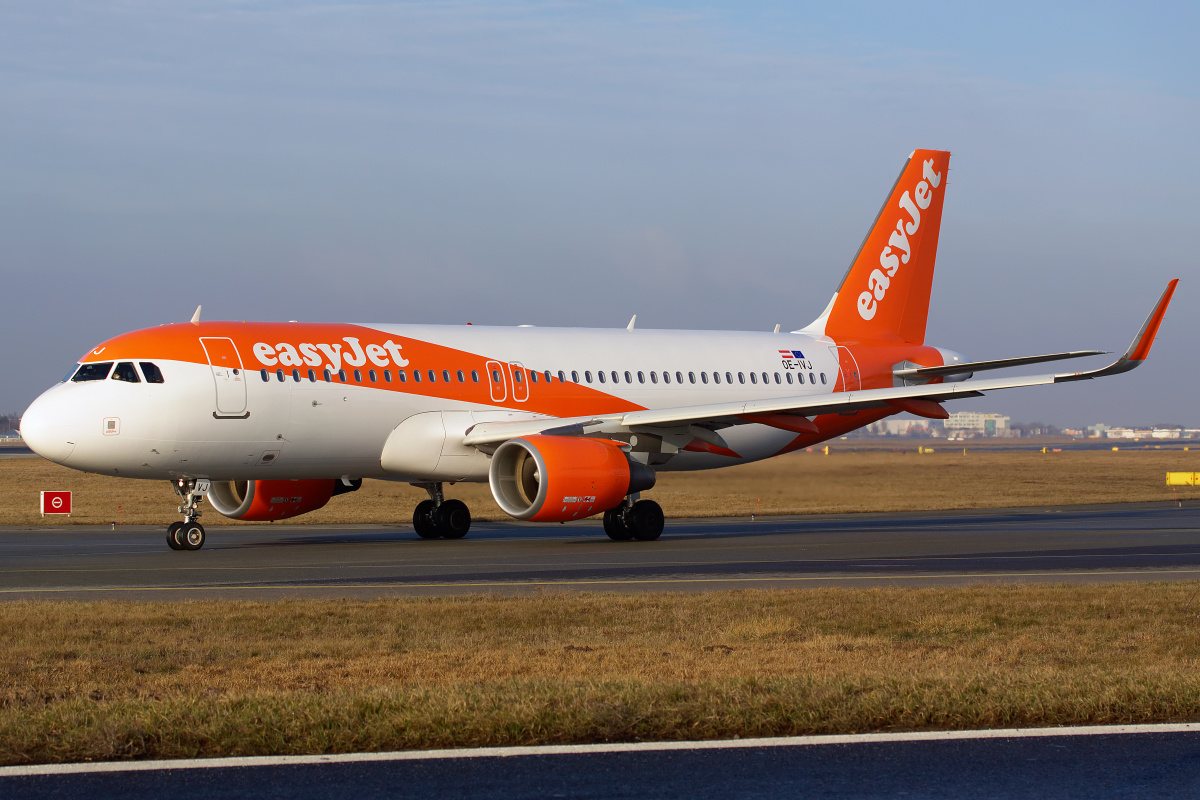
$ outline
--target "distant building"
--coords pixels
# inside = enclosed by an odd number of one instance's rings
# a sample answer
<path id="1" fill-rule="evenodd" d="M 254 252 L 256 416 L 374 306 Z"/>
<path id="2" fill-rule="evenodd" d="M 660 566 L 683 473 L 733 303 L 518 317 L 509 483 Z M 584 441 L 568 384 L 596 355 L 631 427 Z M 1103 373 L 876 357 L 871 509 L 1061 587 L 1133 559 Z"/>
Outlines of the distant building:
<path id="1" fill-rule="evenodd" d="M 947 435 L 979 436 L 994 437 L 1008 437 L 1013 435 L 1010 426 L 1010 417 L 998 414 L 967 411 L 951 413 L 943 424 Z"/>
<path id="2" fill-rule="evenodd" d="M 869 435 L 884 436 L 919 436 L 926 437 L 935 435 L 930 421 L 922 419 L 884 419 L 867 426 L 864 432 Z"/>

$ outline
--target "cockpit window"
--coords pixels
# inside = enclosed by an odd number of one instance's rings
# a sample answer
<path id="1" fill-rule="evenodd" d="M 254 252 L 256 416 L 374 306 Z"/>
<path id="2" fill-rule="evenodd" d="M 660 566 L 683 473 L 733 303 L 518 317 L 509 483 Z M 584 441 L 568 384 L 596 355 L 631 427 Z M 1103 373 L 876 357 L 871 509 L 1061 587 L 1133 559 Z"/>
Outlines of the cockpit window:
<path id="1" fill-rule="evenodd" d="M 159 367 L 155 364 L 151 362 L 138 362 L 147 383 L 152 383 L 159 384 L 164 383 L 164 377 Z"/>
<path id="2" fill-rule="evenodd" d="M 79 366 L 78 362 L 77 364 L 72 367 L 64 377 L 61 382 L 65 382 L 70 381 L 72 377 L 75 373 Z"/>
<path id="3" fill-rule="evenodd" d="M 132 362 L 119 362 L 111 376 L 113 380 L 135 383 L 141 382 Z"/>
<path id="4" fill-rule="evenodd" d="M 82 364 L 76 372 L 72 379 L 73 382 L 96 381 L 106 379 L 113 366 L 113 362 L 102 362 L 98 363 L 88 363 Z"/>

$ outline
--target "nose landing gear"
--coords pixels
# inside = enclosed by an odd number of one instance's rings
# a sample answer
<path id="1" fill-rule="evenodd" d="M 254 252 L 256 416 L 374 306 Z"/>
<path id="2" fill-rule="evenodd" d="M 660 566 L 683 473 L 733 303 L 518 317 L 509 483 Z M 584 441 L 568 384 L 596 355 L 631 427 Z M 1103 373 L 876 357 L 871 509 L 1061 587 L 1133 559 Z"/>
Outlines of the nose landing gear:
<path id="1" fill-rule="evenodd" d="M 650 500 L 637 500 L 635 495 L 629 495 L 621 505 L 604 513 L 603 520 L 604 531 L 612 539 L 618 541 L 628 541 L 634 539 L 642 541 L 650 541 L 659 538 L 665 526 L 665 517 L 659 504 Z"/>
<path id="2" fill-rule="evenodd" d="M 426 490 L 430 494 L 430 499 L 422 501 L 416 506 L 413 517 L 413 526 L 419 537 L 426 539 L 462 539 L 470 529 L 471 517 L 468 507 L 462 501 L 454 499 L 444 500 L 443 483 L 416 483 L 412 485 Z"/>
<path id="3" fill-rule="evenodd" d="M 205 542 L 205 530 L 197 521 L 201 513 L 199 506 L 200 499 L 206 495 L 209 488 L 209 480 L 177 479 L 172 484 L 174 490 L 183 502 L 178 511 L 184 515 L 184 520 L 171 523 L 167 530 L 166 539 L 168 546 L 174 550 L 200 550 Z"/>

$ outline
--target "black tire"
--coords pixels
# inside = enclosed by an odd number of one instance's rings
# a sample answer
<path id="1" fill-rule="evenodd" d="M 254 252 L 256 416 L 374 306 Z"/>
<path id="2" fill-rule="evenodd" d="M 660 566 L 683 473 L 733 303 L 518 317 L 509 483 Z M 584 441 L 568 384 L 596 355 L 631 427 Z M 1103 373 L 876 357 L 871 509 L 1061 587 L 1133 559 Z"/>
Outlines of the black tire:
<path id="1" fill-rule="evenodd" d="M 438 531 L 443 538 L 450 539 L 461 539 L 467 534 L 471 525 L 471 516 L 468 508 L 465 503 L 459 500 L 446 500 L 437 509 L 434 517 Z"/>
<path id="2" fill-rule="evenodd" d="M 631 530 L 633 537 L 640 541 L 651 541 L 660 537 L 665 525 L 665 518 L 661 508 L 656 502 L 648 500 L 641 500 L 634 504 L 626 518 L 627 527 Z"/>
<path id="3" fill-rule="evenodd" d="M 184 549 L 191 551 L 196 551 L 203 547 L 205 540 L 205 529 L 198 523 L 190 523 L 182 526 L 177 534 L 177 538 L 181 541 Z"/>
<path id="4" fill-rule="evenodd" d="M 418 503 L 414 511 L 413 520 L 413 526 L 418 536 L 424 539 L 439 539 L 440 533 L 433 517 L 436 507 L 432 500 L 427 499 Z"/>
<path id="5" fill-rule="evenodd" d="M 609 538 L 616 541 L 630 541 L 633 537 L 633 533 L 625 523 L 622 514 L 622 508 L 609 510 L 603 514 L 603 523 L 604 529 Z"/>
<path id="6" fill-rule="evenodd" d="M 171 549 L 176 551 L 184 549 L 182 543 L 177 538 L 179 530 L 183 527 L 184 523 L 179 520 L 170 524 L 167 529 L 166 538 L 167 543 Z"/>

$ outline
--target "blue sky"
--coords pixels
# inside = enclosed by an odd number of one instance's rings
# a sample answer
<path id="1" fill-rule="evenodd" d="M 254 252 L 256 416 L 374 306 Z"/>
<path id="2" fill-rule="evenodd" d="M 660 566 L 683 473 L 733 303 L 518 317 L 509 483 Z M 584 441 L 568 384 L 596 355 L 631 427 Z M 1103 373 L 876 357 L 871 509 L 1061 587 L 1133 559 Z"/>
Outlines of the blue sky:
<path id="1" fill-rule="evenodd" d="M 617 326 L 637 312 L 641 327 L 766 329 L 803 326 L 823 308 L 908 152 L 917 147 L 950 149 L 952 158 L 928 340 L 980 359 L 1082 348 L 1123 349 L 1169 277 L 1184 278 L 1149 364 L 1133 374 L 1095 383 L 1003 393 L 955 406 L 1062 424 L 1200 422 L 1192 342 L 1200 338 L 1195 310 L 1199 101 L 1194 4 L 1002 4 L 978 11 L 969 4 L 619 3 L 153 3 L 148 2 L 5 4 L 0 9 L 0 266 L 7 292 L 0 327 L 0 409 L 19 411 L 94 343 L 124 330 L 184 319 L 202 302 L 207 318 Z"/>

